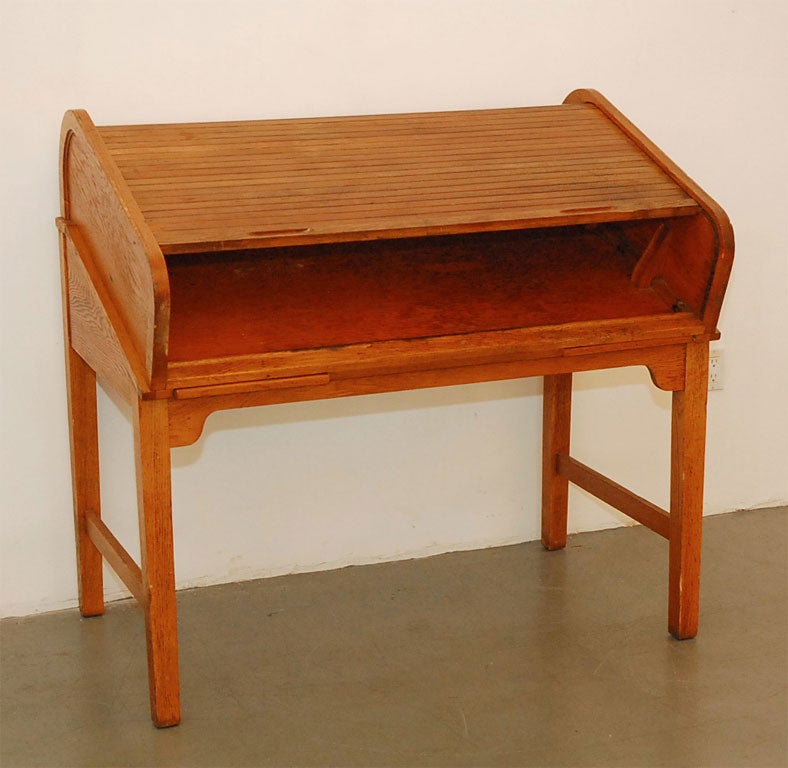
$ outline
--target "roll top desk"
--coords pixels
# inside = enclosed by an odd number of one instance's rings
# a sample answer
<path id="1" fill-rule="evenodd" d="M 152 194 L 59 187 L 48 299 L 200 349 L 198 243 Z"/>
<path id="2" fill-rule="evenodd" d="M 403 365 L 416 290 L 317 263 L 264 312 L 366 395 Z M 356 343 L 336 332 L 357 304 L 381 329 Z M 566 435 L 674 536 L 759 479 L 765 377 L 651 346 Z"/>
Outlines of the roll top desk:
<path id="1" fill-rule="evenodd" d="M 61 135 L 61 242 L 66 353 L 80 606 L 85 617 L 103 613 L 102 560 L 108 561 L 144 609 L 151 707 L 156 726 L 175 725 L 180 719 L 176 608 L 171 511 L 170 448 L 196 442 L 209 413 L 223 409 L 543 375 L 542 541 L 549 550 L 566 544 L 568 483 L 573 482 L 669 540 L 668 628 L 677 639 L 697 633 L 708 357 L 733 257 L 733 233 L 723 210 L 597 91 L 579 89 L 557 106 L 460 112 L 168 125 L 95 126 L 84 110 L 66 112 Z M 663 510 L 574 459 L 569 451 L 572 372 L 636 365 L 647 367 L 656 387 L 673 392 L 669 510 Z M 100 509 L 96 393 L 96 379 L 133 407 L 142 562 L 133 561 L 102 520 Z"/>

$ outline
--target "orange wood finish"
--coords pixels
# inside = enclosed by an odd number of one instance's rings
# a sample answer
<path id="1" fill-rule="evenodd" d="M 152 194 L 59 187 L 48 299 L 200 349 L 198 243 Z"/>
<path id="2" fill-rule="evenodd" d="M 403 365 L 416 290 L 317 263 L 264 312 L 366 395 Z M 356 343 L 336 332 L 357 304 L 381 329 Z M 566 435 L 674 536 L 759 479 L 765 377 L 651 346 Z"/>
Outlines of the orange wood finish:
<path id="1" fill-rule="evenodd" d="M 216 410 L 544 375 L 542 538 L 548 550 L 565 547 L 569 481 L 587 490 L 669 539 L 669 630 L 677 637 L 692 637 L 697 630 L 708 342 L 718 336 L 716 325 L 734 254 L 732 229 L 721 208 L 599 93 L 581 89 L 556 106 L 444 113 L 207 123 L 97 127 L 82 109 L 66 113 L 61 134 L 61 238 L 66 356 L 81 609 L 86 616 L 103 612 L 101 557 L 115 569 L 142 605 L 145 616 L 152 718 L 161 727 L 180 720 L 178 654 L 169 450 L 198 440 L 207 417 Z M 670 510 L 662 510 L 570 456 L 572 373 L 633 365 L 646 366 L 656 386 L 674 393 Z M 95 379 L 133 405 L 142 563 L 135 563 L 100 518 Z"/>
<path id="2" fill-rule="evenodd" d="M 69 298 L 70 336 L 70 347 L 84 359 L 103 385 L 122 396 L 128 402 L 135 403 L 141 392 L 147 394 L 146 377 L 143 369 L 131 367 L 139 363 L 116 331 L 123 326 L 114 311 L 114 305 L 106 295 L 102 295 L 103 285 L 89 259 L 89 249 L 80 240 L 78 228 L 65 226 L 63 233 L 64 253 L 68 263 L 67 280 L 67 290 Z"/>
<path id="3" fill-rule="evenodd" d="M 553 550 L 565 547 L 567 539 L 568 495 L 568 481 L 564 474 L 559 471 L 559 457 L 569 454 L 571 429 L 572 373 L 544 375 L 543 407 L 542 462 L 542 523 L 541 540 L 546 549 Z"/>
<path id="4" fill-rule="evenodd" d="M 635 494 L 573 458 L 567 452 L 559 455 L 557 460 L 558 474 L 610 505 L 664 537 L 669 538 L 669 513 Z"/>
<path id="5" fill-rule="evenodd" d="M 98 132 L 165 253 L 208 251 L 292 243 L 317 243 L 466 231 L 494 230 L 607 220 L 693 214 L 698 204 L 654 165 L 600 111 L 581 104 L 504 110 L 174 125 L 103 127 Z"/>
<path id="6" fill-rule="evenodd" d="M 140 604 L 145 605 L 147 599 L 143 586 L 141 569 L 131 557 L 100 518 L 90 510 L 87 514 L 87 531 L 91 541 Z"/>
<path id="7" fill-rule="evenodd" d="M 67 386 L 73 499 L 79 603 L 82 616 L 96 616 L 104 613 L 102 556 L 90 539 L 88 527 L 89 514 L 100 516 L 101 506 L 99 479 L 99 456 L 97 408 L 96 374 L 72 348 L 70 328 L 69 275 L 67 264 L 64 236 L 61 234 L 61 268 L 63 300 L 66 382 Z"/>
<path id="8" fill-rule="evenodd" d="M 142 585 L 143 589 L 149 675 L 149 687 L 152 718 L 159 727 L 178 725 L 180 718 L 179 680 L 176 604 L 171 497 L 171 471 L 168 432 L 168 404 L 166 400 L 140 400 L 135 411 L 134 429 L 138 495 Z"/>
<path id="9" fill-rule="evenodd" d="M 669 545 L 669 630 L 678 639 L 695 637 L 698 630 L 700 568 L 705 456 L 705 433 L 708 378 L 708 344 L 700 342 L 686 346 L 686 387 L 673 393 L 671 455 Z"/>
<path id="10" fill-rule="evenodd" d="M 94 289 L 106 294 L 116 316 L 115 332 L 127 341 L 124 352 L 132 369 L 145 371 L 148 386 L 156 387 L 166 367 L 166 351 L 169 329 L 169 287 L 164 257 L 123 178 L 111 159 L 89 116 L 82 110 L 66 112 L 61 131 L 61 211 L 64 222 L 77 224 L 84 243 L 84 256 L 94 262 L 100 280 L 94 281 Z"/>

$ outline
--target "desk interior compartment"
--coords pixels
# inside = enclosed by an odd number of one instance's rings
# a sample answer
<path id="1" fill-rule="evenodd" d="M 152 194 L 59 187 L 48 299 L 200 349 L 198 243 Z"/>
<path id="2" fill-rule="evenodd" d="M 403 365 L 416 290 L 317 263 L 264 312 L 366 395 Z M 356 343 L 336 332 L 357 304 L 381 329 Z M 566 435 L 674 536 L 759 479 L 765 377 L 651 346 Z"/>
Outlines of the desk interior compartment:
<path id="1" fill-rule="evenodd" d="M 321 348 L 472 333 L 670 314 L 677 311 L 676 299 L 656 284 L 638 285 L 632 281 L 638 264 L 665 227 L 660 219 L 554 228 L 279 247 L 263 249 L 169 255 L 167 259 L 172 301 L 169 358 L 174 362 Z"/>

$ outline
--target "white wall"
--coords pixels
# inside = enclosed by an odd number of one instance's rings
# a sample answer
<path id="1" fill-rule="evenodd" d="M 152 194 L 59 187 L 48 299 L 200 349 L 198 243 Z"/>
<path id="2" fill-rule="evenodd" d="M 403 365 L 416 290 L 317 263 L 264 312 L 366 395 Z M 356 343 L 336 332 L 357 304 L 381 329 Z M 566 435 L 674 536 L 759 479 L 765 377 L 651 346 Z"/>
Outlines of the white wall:
<path id="1" fill-rule="evenodd" d="M 98 124 L 252 118 L 555 104 L 576 87 L 598 87 L 728 210 L 737 232 L 737 260 L 721 322 L 725 360 L 725 390 L 710 394 L 706 512 L 713 513 L 788 500 L 787 296 L 786 31 L 788 7 L 782 0 L 387 0 L 222 0 L 183 2 L 160 0 L 0 0 L 0 71 L 2 79 L 2 415 L 2 613 L 10 616 L 74 605 L 75 589 L 56 236 L 58 130 L 64 109 L 84 106 Z M 177 574 L 179 587 L 538 538 L 540 380 L 530 380 L 239 411 L 211 416 L 202 442 L 173 452 Z M 644 370 L 578 374 L 573 441 L 577 455 L 659 503 L 667 504 L 669 396 L 650 387 Z M 137 550 L 130 428 L 127 417 L 101 398 L 105 516 L 132 551 Z M 621 524 L 623 519 L 577 491 L 572 500 L 571 529 L 586 530 Z M 123 594 L 113 576 L 107 592 Z"/>

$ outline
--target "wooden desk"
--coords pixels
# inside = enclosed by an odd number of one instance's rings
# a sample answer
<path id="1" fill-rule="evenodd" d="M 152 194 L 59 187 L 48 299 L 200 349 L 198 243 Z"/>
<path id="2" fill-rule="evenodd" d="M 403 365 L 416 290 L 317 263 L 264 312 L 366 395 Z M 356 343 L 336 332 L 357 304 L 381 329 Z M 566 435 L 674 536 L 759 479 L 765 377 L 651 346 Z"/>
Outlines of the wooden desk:
<path id="1" fill-rule="evenodd" d="M 63 291 L 80 598 L 83 616 L 103 613 L 102 557 L 110 563 L 145 610 L 152 717 L 159 727 L 180 722 L 169 449 L 197 441 L 209 413 L 221 409 L 540 375 L 544 380 L 542 539 L 549 550 L 566 543 L 568 481 L 574 482 L 669 540 L 668 624 L 676 638 L 693 637 L 697 630 L 708 355 L 731 265 L 734 237 L 725 212 L 605 99 L 595 91 L 575 91 L 559 106 L 467 112 L 195 124 L 95 127 L 84 110 L 65 114 L 61 142 Z M 673 392 L 670 511 L 662 510 L 573 459 L 569 452 L 572 372 L 631 365 L 647 365 L 656 386 Z M 100 519 L 95 377 L 134 407 L 142 563 L 136 564 Z"/>

